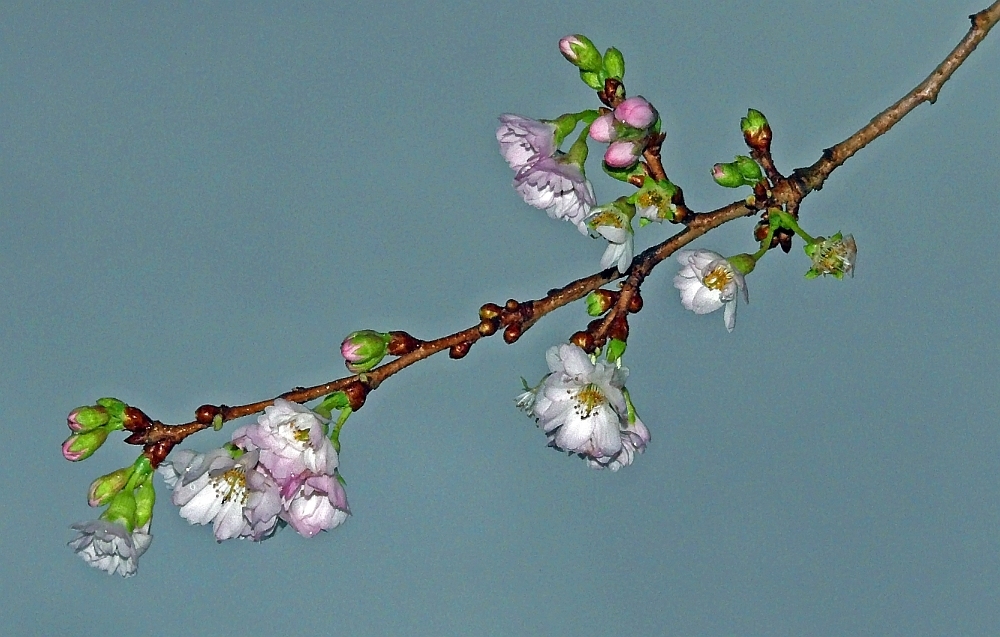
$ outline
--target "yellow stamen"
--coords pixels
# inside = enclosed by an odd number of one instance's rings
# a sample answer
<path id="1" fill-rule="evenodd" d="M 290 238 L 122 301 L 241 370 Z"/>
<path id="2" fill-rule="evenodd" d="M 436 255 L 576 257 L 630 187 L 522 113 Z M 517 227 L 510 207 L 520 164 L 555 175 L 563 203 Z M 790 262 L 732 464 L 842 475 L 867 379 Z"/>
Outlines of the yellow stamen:
<path id="1" fill-rule="evenodd" d="M 586 385 L 579 390 L 576 396 L 576 404 L 574 408 L 576 412 L 580 414 L 581 418 L 589 418 L 593 411 L 601 405 L 607 402 L 604 394 L 597 385 L 592 383 Z"/>
<path id="2" fill-rule="evenodd" d="M 222 498 L 223 502 L 229 502 L 235 500 L 242 504 L 246 505 L 248 498 L 248 492 L 246 486 L 246 477 L 242 467 L 233 467 L 222 474 L 212 479 L 212 485 L 218 495 Z"/>
<path id="3" fill-rule="evenodd" d="M 719 265 L 703 277 L 703 284 L 710 289 L 715 290 L 722 290 L 733 281 L 733 275 L 731 271 L 723 265 Z"/>

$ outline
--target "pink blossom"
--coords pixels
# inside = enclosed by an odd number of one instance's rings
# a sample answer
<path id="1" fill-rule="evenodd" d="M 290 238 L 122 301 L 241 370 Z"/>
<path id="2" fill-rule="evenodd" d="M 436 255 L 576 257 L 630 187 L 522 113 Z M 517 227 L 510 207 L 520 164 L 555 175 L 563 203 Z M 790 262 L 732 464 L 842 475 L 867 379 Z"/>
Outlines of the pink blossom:
<path id="1" fill-rule="evenodd" d="M 502 155 L 512 169 L 518 171 L 554 154 L 557 149 L 555 141 L 556 126 L 551 123 L 539 121 L 513 114 L 504 114 L 499 117 L 501 123 L 496 132 L 496 136 Z"/>
<path id="2" fill-rule="evenodd" d="M 335 475 L 304 475 L 288 482 L 282 490 L 284 507 L 281 517 L 300 534 L 306 537 L 312 537 L 321 531 L 335 528 L 344 522 L 350 514 L 346 493 Z"/>
<path id="3" fill-rule="evenodd" d="M 326 435 L 324 420 L 318 414 L 301 405 L 279 398 L 274 404 L 265 408 L 257 423 L 235 430 L 232 443 L 249 450 L 260 449 L 260 465 L 270 473 L 279 485 L 283 485 L 287 480 L 306 471 L 318 474 L 332 474 L 338 465 L 338 455 Z"/>
<path id="4" fill-rule="evenodd" d="M 544 209 L 551 218 L 568 220 L 575 224 L 583 235 L 589 232 L 583 220 L 590 214 L 591 209 L 597 202 L 592 186 L 585 176 L 581 167 L 575 163 L 559 161 L 559 158 L 546 158 L 520 171 L 515 178 L 514 186 L 517 191 L 528 204 L 537 208 Z"/>

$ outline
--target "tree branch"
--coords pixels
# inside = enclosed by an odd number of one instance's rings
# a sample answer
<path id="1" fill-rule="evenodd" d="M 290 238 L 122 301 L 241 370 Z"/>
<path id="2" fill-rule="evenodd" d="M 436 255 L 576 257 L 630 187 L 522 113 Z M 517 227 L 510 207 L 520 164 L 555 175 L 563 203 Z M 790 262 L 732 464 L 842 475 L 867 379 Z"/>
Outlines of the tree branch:
<path id="1" fill-rule="evenodd" d="M 213 419 L 221 418 L 223 422 L 260 412 L 278 397 L 302 404 L 337 391 L 348 391 L 354 409 L 360 408 L 366 394 L 386 379 L 419 361 L 448 348 L 453 358 L 462 358 L 476 342 L 503 329 L 504 341 L 513 343 L 545 315 L 583 297 L 609 283 L 626 276 L 618 301 L 591 334 L 593 346 L 601 346 L 614 321 L 626 319 L 632 301 L 644 280 L 656 266 L 684 246 L 724 223 L 765 210 L 769 207 L 784 206 L 790 211 L 797 210 L 802 199 L 814 190 L 819 190 L 832 172 L 869 143 L 886 132 L 921 103 L 935 101 L 943 85 L 962 64 L 1000 19 L 1000 0 L 971 17 L 972 25 L 965 37 L 922 83 L 847 139 L 824 151 L 822 157 L 809 167 L 796 169 L 789 178 L 782 178 L 776 170 L 767 172 L 775 182 L 767 197 L 735 202 L 708 213 L 694 213 L 685 207 L 683 222 L 687 225 L 682 231 L 636 256 L 624 276 L 612 267 L 549 291 L 542 299 L 520 302 L 511 299 L 503 307 L 487 303 L 480 311 L 480 322 L 472 327 L 429 341 L 413 341 L 414 347 L 394 360 L 363 374 L 349 376 L 311 387 L 294 389 L 274 398 L 234 407 L 205 405 L 198 409 L 196 420 L 185 424 L 169 425 L 147 419 L 148 427 L 131 435 L 127 442 L 144 445 L 144 452 L 156 463 L 162 460 L 172 447 L 188 436 L 213 425 Z"/>

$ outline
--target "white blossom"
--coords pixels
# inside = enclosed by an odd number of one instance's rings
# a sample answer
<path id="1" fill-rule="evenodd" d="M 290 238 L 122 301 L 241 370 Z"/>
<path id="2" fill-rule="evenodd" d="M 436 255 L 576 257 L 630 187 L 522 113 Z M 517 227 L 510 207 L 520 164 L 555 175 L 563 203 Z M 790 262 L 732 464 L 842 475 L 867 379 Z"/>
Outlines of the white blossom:
<path id="1" fill-rule="evenodd" d="M 726 259 L 716 252 L 705 250 L 685 250 L 677 253 L 677 259 L 683 266 L 673 280 L 674 286 L 680 291 L 681 301 L 684 307 L 698 314 L 706 314 L 725 306 L 724 319 L 727 330 L 731 332 L 735 324 L 737 297 L 740 293 L 748 303 L 748 294 L 744 276 Z"/>
<path id="2" fill-rule="evenodd" d="M 539 121 L 513 114 L 504 114 L 499 117 L 501 123 L 496 132 L 496 136 L 502 155 L 512 169 L 519 171 L 528 166 L 532 165 L 541 159 L 551 157 L 556 151 L 555 134 L 556 126 L 551 123 Z"/>
<path id="3" fill-rule="evenodd" d="M 149 523 L 130 532 L 121 522 L 100 519 L 73 524 L 71 528 L 79 532 L 78 536 L 69 542 L 69 546 L 90 565 L 112 574 L 116 573 L 126 577 L 134 575 L 137 569 L 137 560 L 149 547 L 152 537 L 149 533 Z"/>
<path id="4" fill-rule="evenodd" d="M 525 202 L 534 207 L 545 210 L 550 217 L 556 219 L 564 219 L 575 224 L 582 234 L 588 234 L 588 229 L 584 221 L 596 203 L 596 197 L 591 184 L 586 178 L 581 166 L 568 161 L 561 161 L 561 157 L 549 157 L 541 160 L 520 170 L 514 180 L 514 186 Z"/>

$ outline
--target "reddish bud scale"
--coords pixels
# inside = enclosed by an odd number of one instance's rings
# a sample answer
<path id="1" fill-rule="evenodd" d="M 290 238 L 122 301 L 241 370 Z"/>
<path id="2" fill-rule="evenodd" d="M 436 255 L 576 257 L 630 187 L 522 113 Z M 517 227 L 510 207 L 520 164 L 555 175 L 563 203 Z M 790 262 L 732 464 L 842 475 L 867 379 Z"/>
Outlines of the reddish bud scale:
<path id="1" fill-rule="evenodd" d="M 212 424 L 213 420 L 216 415 L 221 413 L 221 409 L 215 405 L 205 404 L 196 409 L 195 416 L 195 420 L 201 424 Z"/>
<path id="2" fill-rule="evenodd" d="M 628 310 L 631 313 L 638 313 L 643 307 L 643 300 L 641 296 L 637 290 L 629 299 Z"/>
<path id="3" fill-rule="evenodd" d="M 123 427 L 127 430 L 135 432 L 145 432 L 152 426 L 152 422 L 146 414 L 137 408 L 129 406 L 124 410 Z"/>
<path id="4" fill-rule="evenodd" d="M 494 319 L 500 315 L 502 308 L 494 303 L 489 303 L 482 305 L 479 311 L 479 315 L 482 320 Z"/>
<path id="5" fill-rule="evenodd" d="M 350 408 L 354 411 L 358 411 L 364 404 L 368 393 L 370 389 L 367 385 L 358 381 L 354 381 L 343 390 L 347 397 Z"/>
<path id="6" fill-rule="evenodd" d="M 145 444 L 147 431 L 137 431 L 132 433 L 123 440 L 127 444 L 137 445 L 141 445 Z"/>
<path id="7" fill-rule="evenodd" d="M 761 242 L 766 238 L 769 231 L 769 224 L 766 220 L 762 220 L 755 226 L 753 235 L 756 241 Z"/>
<path id="8" fill-rule="evenodd" d="M 629 328 L 626 315 L 622 314 L 614 318 L 611 323 L 608 330 L 608 335 L 610 338 L 619 340 L 624 342 L 627 341 L 629 333 Z"/>
<path id="9" fill-rule="evenodd" d="M 593 336 L 588 332 L 584 331 L 580 331 L 573 334 L 570 338 L 570 342 L 579 347 L 588 353 L 592 353 L 595 349 L 595 344 Z"/>
<path id="10" fill-rule="evenodd" d="M 449 350 L 449 356 L 453 359 L 460 359 L 465 357 L 469 352 L 471 348 L 471 342 L 463 342 L 452 346 Z"/>
<path id="11" fill-rule="evenodd" d="M 423 342 L 402 331 L 393 331 L 388 333 L 390 334 L 390 340 L 387 349 L 388 354 L 395 356 L 401 356 L 415 351 Z"/>
<path id="12" fill-rule="evenodd" d="M 518 302 L 514 299 L 508 299 L 505 305 L 505 309 L 511 312 L 516 312 L 520 306 Z"/>
<path id="13" fill-rule="evenodd" d="M 145 446 L 142 453 L 149 459 L 151 465 L 154 469 L 158 467 L 169 454 L 175 443 L 168 441 L 161 441 Z"/>
<path id="14" fill-rule="evenodd" d="M 522 331 L 520 324 L 512 323 L 506 327 L 503 333 L 503 340 L 508 344 L 512 344 L 520 338 Z"/>

